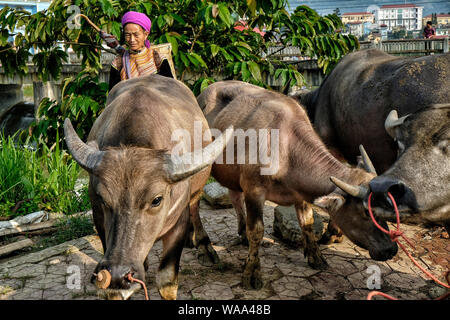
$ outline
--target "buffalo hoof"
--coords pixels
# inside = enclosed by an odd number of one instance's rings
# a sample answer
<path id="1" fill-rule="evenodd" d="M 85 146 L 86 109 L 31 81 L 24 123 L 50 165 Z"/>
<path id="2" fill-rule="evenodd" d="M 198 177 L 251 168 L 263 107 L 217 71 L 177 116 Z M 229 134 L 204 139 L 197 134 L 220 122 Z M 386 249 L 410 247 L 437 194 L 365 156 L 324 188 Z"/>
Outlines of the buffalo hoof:
<path id="1" fill-rule="evenodd" d="M 260 269 L 259 257 L 257 260 L 252 263 L 247 262 L 244 269 L 242 281 L 243 287 L 245 289 L 250 290 L 252 289 L 259 290 L 263 287 L 263 283 Z"/>
<path id="2" fill-rule="evenodd" d="M 260 272 L 255 270 L 252 274 L 246 274 L 244 273 L 242 281 L 243 287 L 244 289 L 249 290 L 259 290 L 263 287 L 263 283 L 262 278 L 260 274 Z"/>
<path id="3" fill-rule="evenodd" d="M 249 245 L 248 239 L 246 235 L 241 235 L 235 239 L 231 244 L 231 246 L 243 245 L 244 246 L 248 247 Z"/>
<path id="4" fill-rule="evenodd" d="M 200 264 L 204 266 L 212 266 L 219 263 L 220 260 L 216 252 L 212 246 L 210 242 L 206 245 L 199 245 L 197 249 L 198 251 L 197 258 Z"/>
<path id="5" fill-rule="evenodd" d="M 178 284 L 167 284 L 160 288 L 159 289 L 159 293 L 162 299 L 167 300 L 176 300 L 177 296 Z"/>
<path id="6" fill-rule="evenodd" d="M 325 259 L 321 256 L 317 256 L 313 257 L 314 256 L 309 256 L 308 259 L 308 265 L 312 268 L 316 270 L 324 270 L 328 269 L 329 266 Z"/>

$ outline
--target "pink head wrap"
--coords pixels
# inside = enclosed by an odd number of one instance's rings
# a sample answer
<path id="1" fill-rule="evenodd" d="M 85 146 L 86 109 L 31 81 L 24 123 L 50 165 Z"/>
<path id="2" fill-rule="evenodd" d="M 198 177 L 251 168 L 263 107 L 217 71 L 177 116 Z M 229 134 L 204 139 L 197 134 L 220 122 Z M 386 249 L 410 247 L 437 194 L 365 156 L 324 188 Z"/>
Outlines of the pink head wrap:
<path id="1" fill-rule="evenodd" d="M 123 28 L 127 23 L 132 23 L 140 25 L 144 30 L 150 32 L 151 26 L 151 21 L 145 14 L 133 11 L 129 11 L 124 14 L 122 18 L 122 24 Z M 150 43 L 148 39 L 146 40 L 145 41 L 145 45 L 148 49 L 150 47 Z"/>

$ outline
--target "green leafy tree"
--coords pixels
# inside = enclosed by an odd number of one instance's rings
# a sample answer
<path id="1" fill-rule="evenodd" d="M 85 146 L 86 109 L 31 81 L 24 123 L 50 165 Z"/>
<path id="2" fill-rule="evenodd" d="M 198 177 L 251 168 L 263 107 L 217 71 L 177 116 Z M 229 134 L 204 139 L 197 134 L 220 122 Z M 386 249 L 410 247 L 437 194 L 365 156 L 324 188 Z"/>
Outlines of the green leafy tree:
<path id="1" fill-rule="evenodd" d="M 342 27 L 341 19 L 334 14 L 323 17 L 307 6 L 299 6 L 291 16 L 286 10 L 287 0 L 256 1 L 251 0 L 216 1 L 212 0 L 158 0 L 146 1 L 124 0 L 54 0 L 47 10 L 33 14 L 23 10 L 16 10 L 6 7 L 0 11 L 0 61 L 7 75 L 25 75 L 28 71 L 27 62 L 31 57 L 42 80 L 59 79 L 63 62 L 67 61 L 66 51 L 69 46 L 81 57 L 82 73 L 78 76 L 65 81 L 61 102 L 43 100 L 39 108 L 41 121 L 35 129 L 35 134 L 44 138 L 47 143 L 55 143 L 56 131 L 61 135 L 62 120 L 66 117 L 72 118 L 79 134 L 84 138 L 92 122 L 102 110 L 107 92 L 106 85 L 99 83 L 98 76 L 101 66 L 102 40 L 83 18 L 78 28 L 73 28 L 75 12 L 69 10 L 73 4 L 103 30 L 113 34 L 123 43 L 120 20 L 124 12 L 132 10 L 145 13 L 152 19 L 151 42 L 156 44 L 168 42 L 172 44 L 173 56 L 178 78 L 188 84 L 196 95 L 217 79 L 236 79 L 267 87 L 265 77 L 270 74 L 281 80 L 284 85 L 300 85 L 305 81 L 294 66 L 264 54 L 270 45 L 299 46 L 303 55 L 317 58 L 319 67 L 327 74 L 341 57 L 359 46 L 357 39 L 353 36 L 345 36 L 335 31 Z M 245 30 L 239 32 L 234 26 L 245 19 Z M 254 28 L 264 29 L 265 35 L 261 36 Z M 15 35 L 14 44 L 7 41 L 10 35 Z M 37 53 L 31 56 L 32 47 Z"/>

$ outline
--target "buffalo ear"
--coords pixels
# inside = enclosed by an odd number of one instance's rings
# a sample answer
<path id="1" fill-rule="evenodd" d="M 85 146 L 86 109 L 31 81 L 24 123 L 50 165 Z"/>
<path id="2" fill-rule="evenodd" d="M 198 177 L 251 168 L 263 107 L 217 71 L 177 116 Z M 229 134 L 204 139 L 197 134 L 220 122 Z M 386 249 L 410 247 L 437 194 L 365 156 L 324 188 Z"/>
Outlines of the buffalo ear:
<path id="1" fill-rule="evenodd" d="M 315 205 L 326 210 L 331 214 L 336 212 L 344 205 L 346 200 L 344 196 L 338 193 L 334 192 L 333 192 L 328 195 L 317 198 L 314 202 Z"/>

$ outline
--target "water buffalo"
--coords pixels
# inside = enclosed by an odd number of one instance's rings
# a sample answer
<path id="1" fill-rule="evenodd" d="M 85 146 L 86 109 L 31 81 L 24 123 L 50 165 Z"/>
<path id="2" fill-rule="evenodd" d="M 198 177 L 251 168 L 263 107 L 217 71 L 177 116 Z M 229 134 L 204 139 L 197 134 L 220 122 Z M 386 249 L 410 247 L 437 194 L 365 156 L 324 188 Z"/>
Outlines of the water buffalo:
<path id="1" fill-rule="evenodd" d="M 284 95 L 239 81 L 224 81 L 211 84 L 197 99 L 213 132 L 216 129 L 222 131 L 232 124 L 237 140 L 234 145 L 238 152 L 233 152 L 228 162 L 222 159 L 222 164 L 217 161 L 213 164 L 212 174 L 218 182 L 229 189 L 231 199 L 238 216 L 239 234 L 246 232 L 249 244 L 249 252 L 243 276 L 243 287 L 248 288 L 261 288 L 260 264 L 258 256 L 259 245 L 263 237 L 264 226 L 262 217 L 265 200 L 270 200 L 281 205 L 295 205 L 298 219 L 303 232 L 304 252 L 310 266 L 320 269 L 326 268 L 327 264 L 320 251 L 312 231 L 313 220 L 313 211 L 310 203 L 321 196 L 315 203 L 328 209 L 335 222 L 353 242 L 369 250 L 371 257 L 377 260 L 386 260 L 391 258 L 397 253 L 397 245 L 388 237 L 377 229 L 365 214 L 361 201 L 346 194 L 339 189 L 329 180 L 334 175 L 333 181 L 339 184 L 337 178 L 356 185 L 367 184 L 375 175 L 358 168 L 351 168 L 341 163 L 330 154 L 313 129 L 305 111 L 295 100 Z M 252 159 L 251 153 L 257 139 L 259 156 Z M 243 136 L 246 143 L 239 146 L 239 140 Z M 229 147 L 233 145 L 230 141 L 226 151 L 228 159 Z M 253 132 L 260 132 L 256 140 Z M 244 206 L 248 214 L 245 219 Z M 266 162 L 269 152 L 271 158 Z M 275 169 L 264 172 L 264 169 Z"/>
<path id="2" fill-rule="evenodd" d="M 104 248 L 104 256 L 95 269 L 95 274 L 107 269 L 112 277 L 108 290 L 120 293 L 131 287 L 126 277 L 131 273 L 135 279 L 145 280 L 145 270 L 149 267 L 146 258 L 155 241 L 163 240 L 163 251 L 155 282 L 163 299 L 175 299 L 177 294 L 179 261 L 191 217 L 194 228 L 194 243 L 206 254 L 214 258 L 216 254 L 200 223 L 198 202 L 201 192 L 211 170 L 211 164 L 222 151 L 227 138 L 223 136 L 212 143 L 208 125 L 191 91 L 179 81 L 157 75 L 149 75 L 121 82 L 115 86 L 108 96 L 105 109 L 95 122 L 91 130 L 86 143 L 82 142 L 67 118 L 64 127 L 67 146 L 73 157 L 90 174 L 89 193 L 92 205 L 94 222 Z M 183 129 L 193 137 L 196 123 L 201 125 L 202 143 L 194 149 L 194 140 L 173 140 L 172 135 L 175 130 Z M 192 151 L 179 155 L 170 153 L 175 146 Z M 191 159 L 195 156 L 200 156 L 200 161 Z"/>
<path id="3" fill-rule="evenodd" d="M 450 232 L 450 155 L 449 144 L 450 108 L 450 53 L 417 58 L 393 56 L 374 49 L 350 53 L 342 59 L 317 90 L 297 97 L 306 108 L 318 134 L 329 147 L 340 153 L 350 162 L 355 162 L 359 144 L 364 145 L 378 173 L 383 173 L 370 183 L 376 214 L 392 219 L 392 207 L 386 193 L 392 193 L 400 207 L 404 221 L 423 221 L 443 222 Z M 367 194 L 363 198 L 367 206 Z"/>

